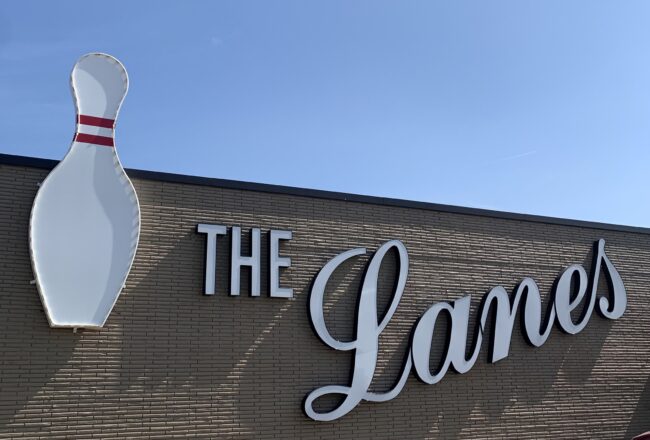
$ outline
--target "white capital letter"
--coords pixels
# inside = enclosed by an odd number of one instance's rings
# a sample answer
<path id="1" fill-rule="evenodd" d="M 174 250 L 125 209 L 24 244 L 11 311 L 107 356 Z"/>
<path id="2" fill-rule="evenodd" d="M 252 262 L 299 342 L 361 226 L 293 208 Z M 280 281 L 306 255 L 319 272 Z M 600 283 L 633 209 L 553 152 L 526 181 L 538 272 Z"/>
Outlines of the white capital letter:
<path id="1" fill-rule="evenodd" d="M 247 266 L 251 267 L 251 296 L 260 296 L 260 228 L 251 228 L 251 256 L 247 257 L 241 255 L 241 227 L 234 226 L 232 230 L 231 265 L 231 283 L 230 296 L 238 296 L 240 293 L 240 286 L 241 266 Z"/>
<path id="2" fill-rule="evenodd" d="M 197 227 L 197 232 L 207 234 L 206 245 L 205 287 L 204 294 L 207 295 L 214 295 L 215 291 L 216 277 L 216 257 L 217 251 L 216 247 L 217 241 L 217 235 L 225 235 L 227 230 L 225 226 L 205 224 L 199 224 Z"/>
<path id="3" fill-rule="evenodd" d="M 292 240 L 292 231 L 282 230 L 270 230 L 270 258 L 269 267 L 270 273 L 269 286 L 270 296 L 273 297 L 289 298 L 293 297 L 293 289 L 280 287 L 280 267 L 287 268 L 291 266 L 291 257 L 281 257 L 279 254 L 279 244 L 280 240 Z"/>

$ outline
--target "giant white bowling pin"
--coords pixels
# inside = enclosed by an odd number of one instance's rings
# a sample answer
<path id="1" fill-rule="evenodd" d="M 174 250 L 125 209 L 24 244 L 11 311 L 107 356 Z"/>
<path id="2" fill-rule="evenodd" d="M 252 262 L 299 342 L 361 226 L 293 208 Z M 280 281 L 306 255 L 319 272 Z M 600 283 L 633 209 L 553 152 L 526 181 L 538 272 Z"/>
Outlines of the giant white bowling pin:
<path id="1" fill-rule="evenodd" d="M 77 131 L 67 154 L 42 183 L 33 204 L 30 222 L 30 247 L 32 264 L 37 286 L 50 326 L 54 327 L 89 328 L 102 327 L 116 302 L 126 280 L 136 252 L 140 229 L 140 210 L 136 193 L 119 160 L 114 144 L 114 124 L 128 88 L 128 78 L 124 66 L 110 55 L 93 53 L 81 57 L 72 70 L 71 83 L 77 111 Z"/>

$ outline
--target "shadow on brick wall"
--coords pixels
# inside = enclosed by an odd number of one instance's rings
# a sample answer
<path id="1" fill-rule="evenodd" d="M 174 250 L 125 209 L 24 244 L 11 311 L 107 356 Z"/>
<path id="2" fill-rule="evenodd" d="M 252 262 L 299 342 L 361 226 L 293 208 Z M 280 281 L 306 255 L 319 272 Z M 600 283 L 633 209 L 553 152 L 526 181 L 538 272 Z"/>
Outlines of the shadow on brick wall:
<path id="1" fill-rule="evenodd" d="M 638 400 L 635 411 L 627 428 L 626 438 L 630 439 L 637 435 L 650 430 L 650 377 L 649 375 L 644 389 Z"/>
<path id="2" fill-rule="evenodd" d="M 228 296 L 228 239 L 218 242 L 216 295 L 203 296 L 205 237 L 190 229 L 169 241 L 155 245 L 155 236 L 142 242 L 152 244 L 143 246 L 129 282 L 130 287 L 114 312 L 114 324 L 118 343 L 119 368 L 115 370 L 118 380 L 116 395 L 121 413 L 117 415 L 122 427 L 141 426 L 154 428 L 163 422 L 167 433 L 178 431 L 199 434 L 204 430 L 207 436 L 223 434 L 250 437 L 255 431 L 239 422 L 239 412 L 255 408 L 262 403 L 264 411 L 273 411 L 273 396 L 278 388 L 277 381 L 287 381 L 286 375 L 291 373 L 282 363 L 284 356 L 290 357 L 293 344 L 290 337 L 277 338 L 279 324 L 294 325 L 287 316 L 295 306 L 295 300 L 267 297 L 267 242 L 262 239 L 262 280 L 260 297 L 250 297 L 249 271 L 242 270 L 241 296 Z M 240 388 L 248 380 L 260 386 L 249 394 Z M 252 365 L 258 374 L 250 378 L 245 377 L 244 371 Z M 258 363 L 258 355 L 270 346 L 270 354 Z M 249 252 L 246 236 L 243 240 L 243 253 Z"/>
<path id="3" fill-rule="evenodd" d="M 31 269 L 28 230 L 32 202 L 38 188 L 37 184 L 45 175 L 45 171 L 28 169 L 19 171 L 3 165 L 0 169 L 0 181 L 5 187 L 0 193 L 0 226 L 2 237 L 0 249 L 0 434 L 17 430 L 29 430 L 37 433 L 46 423 L 33 422 L 54 408 L 53 394 L 67 389 L 80 365 L 79 360 L 74 354 L 84 337 L 81 333 L 74 334 L 71 329 L 50 329 L 36 286 L 29 283 L 34 277 Z"/>
<path id="4" fill-rule="evenodd" d="M 49 412 L 54 404 L 52 398 L 56 393 L 67 390 L 70 385 L 75 383 L 75 375 L 80 369 L 80 360 L 74 357 L 73 353 L 83 337 L 81 333 L 75 334 L 69 329 L 50 329 L 40 303 L 36 289 L 17 289 L 7 288 L 5 283 L 2 296 L 18 296 L 17 300 L 3 298 L 3 306 L 0 310 L 0 326 L 2 359 L 0 363 L 0 393 L 2 397 L 0 408 L 0 432 L 11 432 L 16 428 L 23 431 L 26 423 L 38 432 L 38 427 L 33 424 L 35 418 L 40 418 L 40 414 Z M 12 301 L 29 303 L 29 307 L 21 307 L 16 313 L 12 309 Z M 28 286 L 29 279 L 24 279 Z"/>

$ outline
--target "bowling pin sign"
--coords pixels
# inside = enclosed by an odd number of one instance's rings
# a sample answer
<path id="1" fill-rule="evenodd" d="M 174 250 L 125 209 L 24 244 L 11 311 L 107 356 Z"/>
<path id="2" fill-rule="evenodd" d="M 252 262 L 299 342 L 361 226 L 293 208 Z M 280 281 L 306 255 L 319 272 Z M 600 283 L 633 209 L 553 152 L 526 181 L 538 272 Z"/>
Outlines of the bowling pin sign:
<path id="1" fill-rule="evenodd" d="M 128 89 L 128 77 L 124 66 L 111 55 L 92 53 L 79 58 L 71 73 L 71 86 L 77 113 L 76 134 L 66 155 L 41 184 L 34 201 L 30 221 L 30 244 L 31 260 L 38 292 L 51 327 L 86 328 L 101 328 L 106 321 L 123 288 L 136 253 L 140 231 L 140 209 L 136 193 L 118 158 L 114 141 L 114 129 L 119 110 Z"/>

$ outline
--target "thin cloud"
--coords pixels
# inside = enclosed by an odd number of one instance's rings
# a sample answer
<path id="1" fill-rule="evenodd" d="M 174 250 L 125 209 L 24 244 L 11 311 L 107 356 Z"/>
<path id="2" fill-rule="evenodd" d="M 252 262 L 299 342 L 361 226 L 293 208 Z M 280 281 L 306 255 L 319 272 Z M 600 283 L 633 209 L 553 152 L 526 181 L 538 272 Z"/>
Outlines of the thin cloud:
<path id="1" fill-rule="evenodd" d="M 490 161 L 485 162 L 484 165 L 504 162 L 519 159 L 524 157 L 531 156 L 537 154 L 537 150 L 532 150 L 530 151 L 529 151 L 512 155 L 500 157 Z"/>

